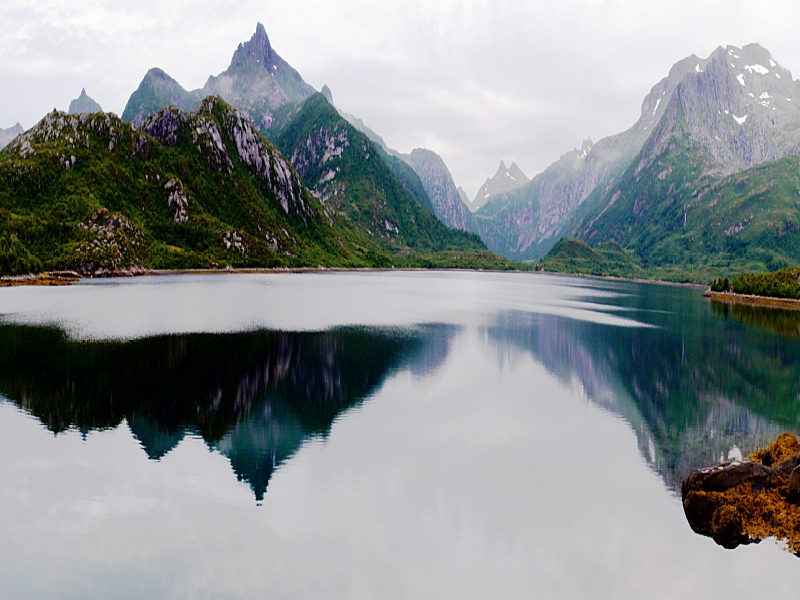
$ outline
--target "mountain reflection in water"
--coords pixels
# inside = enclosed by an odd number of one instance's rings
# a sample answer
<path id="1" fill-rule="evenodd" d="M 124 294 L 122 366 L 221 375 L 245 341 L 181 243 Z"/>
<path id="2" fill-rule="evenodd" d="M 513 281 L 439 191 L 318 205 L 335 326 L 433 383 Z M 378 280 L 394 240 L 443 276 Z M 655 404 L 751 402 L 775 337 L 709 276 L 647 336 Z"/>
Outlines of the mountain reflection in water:
<path id="1" fill-rule="evenodd" d="M 188 432 L 202 436 L 207 445 L 227 457 L 238 478 L 249 483 L 258 502 L 262 500 L 273 472 L 310 437 L 326 436 L 337 416 L 369 396 L 392 371 L 414 358 L 415 370 L 424 375 L 444 360 L 455 329 L 451 327 L 424 327 L 402 330 L 340 329 L 322 333 L 255 332 L 250 333 L 169 335 L 124 342 L 74 341 L 55 328 L 3 325 L 0 329 L 0 392 L 38 418 L 55 434 L 75 427 L 84 432 L 118 427 L 124 419 L 151 459 L 158 460 L 177 446 Z"/>
<path id="2" fill-rule="evenodd" d="M 273 472 L 311 437 L 326 436 L 338 415 L 372 395 L 392 373 L 403 368 L 422 378 L 443 365 L 466 326 L 427 325 L 400 329 L 342 328 L 321 333 L 253 332 L 248 333 L 168 335 L 123 342 L 75 341 L 58 329 L 17 325 L 0 325 L 0 393 L 39 418 L 52 432 L 113 428 L 125 421 L 151 459 L 159 460 L 189 433 L 201 436 L 208 446 L 227 457 L 238 478 L 249 483 L 258 501 L 262 500 Z M 690 290 L 651 285 L 641 294 L 633 285 L 605 302 L 651 327 L 621 327 L 551 315 L 502 311 L 477 326 L 501 365 L 529 355 L 567 385 L 580 384 L 587 400 L 623 417 L 636 432 L 640 452 L 673 491 L 690 471 L 739 453 L 746 454 L 772 441 L 781 431 L 800 431 L 800 345 L 795 338 L 800 315 L 749 307 L 716 306 L 701 300 Z"/>

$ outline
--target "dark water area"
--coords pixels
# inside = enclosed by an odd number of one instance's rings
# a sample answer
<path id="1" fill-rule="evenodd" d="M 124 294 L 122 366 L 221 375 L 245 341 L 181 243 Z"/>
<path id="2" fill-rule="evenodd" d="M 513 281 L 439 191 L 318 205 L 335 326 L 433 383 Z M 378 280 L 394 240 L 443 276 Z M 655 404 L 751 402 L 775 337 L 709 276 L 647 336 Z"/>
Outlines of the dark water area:
<path id="1" fill-rule="evenodd" d="M 190 597 L 481 598 L 791 597 L 800 582 L 800 561 L 773 540 L 729 551 L 690 531 L 676 490 L 687 473 L 729 457 L 745 456 L 785 431 L 800 434 L 800 315 L 787 311 L 712 304 L 691 288 L 522 274 L 400 273 L 312 275 L 173 277 L 83 284 L 66 289 L 0 289 L 0 596 L 10 598 Z"/>

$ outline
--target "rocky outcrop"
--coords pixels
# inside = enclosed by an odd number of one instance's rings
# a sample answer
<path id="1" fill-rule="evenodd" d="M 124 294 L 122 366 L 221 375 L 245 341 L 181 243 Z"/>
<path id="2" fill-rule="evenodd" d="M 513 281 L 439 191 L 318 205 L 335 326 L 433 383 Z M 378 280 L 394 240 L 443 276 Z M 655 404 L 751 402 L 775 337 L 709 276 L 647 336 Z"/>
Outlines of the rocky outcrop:
<path id="1" fill-rule="evenodd" d="M 83 88 L 79 97 L 71 101 L 69 107 L 68 114 L 94 113 L 104 112 L 99 104 L 93 99 L 87 95 L 85 88 Z"/>
<path id="2" fill-rule="evenodd" d="M 711 537 L 721 546 L 731 549 L 743 544 L 757 543 L 771 537 L 784 541 L 791 552 L 800 553 L 800 441 L 792 434 L 784 433 L 769 446 L 742 460 L 725 461 L 713 467 L 694 471 L 681 483 L 681 495 L 685 513 L 690 526 L 697 533 Z"/>

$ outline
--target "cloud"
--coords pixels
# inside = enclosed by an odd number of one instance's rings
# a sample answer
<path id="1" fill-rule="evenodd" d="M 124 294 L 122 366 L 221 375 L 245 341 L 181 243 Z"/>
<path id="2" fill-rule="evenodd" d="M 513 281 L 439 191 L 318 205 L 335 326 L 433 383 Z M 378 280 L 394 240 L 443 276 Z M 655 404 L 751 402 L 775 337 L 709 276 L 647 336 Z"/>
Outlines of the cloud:
<path id="1" fill-rule="evenodd" d="M 638 117 L 642 99 L 676 61 L 692 53 L 706 57 L 718 45 L 760 42 L 786 67 L 800 69 L 800 54 L 793 25 L 800 13 L 795 3 L 777 0 L 754 4 L 737 0 L 576 0 L 559 2 L 496 0 L 439 1 L 385 0 L 379 3 L 362 0 L 294 0 L 291 4 L 248 0 L 233 4 L 216 0 L 178 2 L 89 0 L 69 2 L 5 0 L 0 9 L 0 128 L 18 121 L 29 127 L 53 107 L 66 108 L 83 86 L 105 109 L 119 113 L 149 67 L 160 66 L 187 88 L 201 87 L 207 77 L 225 69 L 236 46 L 252 34 L 257 20 L 264 23 L 276 50 L 314 86 L 331 85 L 337 105 L 361 118 L 401 152 L 425 146 L 443 155 L 457 182 L 473 195 L 486 177 L 493 174 L 500 160 L 516 161 L 530 177 L 589 136 L 596 140 L 630 127 Z"/>

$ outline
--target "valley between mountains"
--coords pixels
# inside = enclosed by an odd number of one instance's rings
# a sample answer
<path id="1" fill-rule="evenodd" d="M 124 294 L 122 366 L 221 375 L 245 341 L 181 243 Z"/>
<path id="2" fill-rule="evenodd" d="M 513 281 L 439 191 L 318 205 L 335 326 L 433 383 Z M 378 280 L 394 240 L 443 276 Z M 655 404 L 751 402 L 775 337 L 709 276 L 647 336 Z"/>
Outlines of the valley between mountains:
<path id="1" fill-rule="evenodd" d="M 106 112 L 83 90 L 66 112 L 53 111 L 27 132 L 19 125 L 0 131 L 0 269 L 6 275 L 62 270 L 93 276 L 161 269 L 338 267 L 515 268 L 700 282 L 741 273 L 775 270 L 800 263 L 800 83 L 760 45 L 720 47 L 706 59 L 691 56 L 678 62 L 644 99 L 639 120 L 628 130 L 566 153 L 530 180 L 516 164 L 500 166 L 471 202 L 437 153 L 420 147 L 407 154 L 392 149 L 364 121 L 337 108 L 328 86 L 318 92 L 272 48 L 265 28 L 259 23 L 253 36 L 235 50 L 229 67 L 197 90 L 186 90 L 161 69 L 151 68 L 130 97 L 121 118 Z"/>

